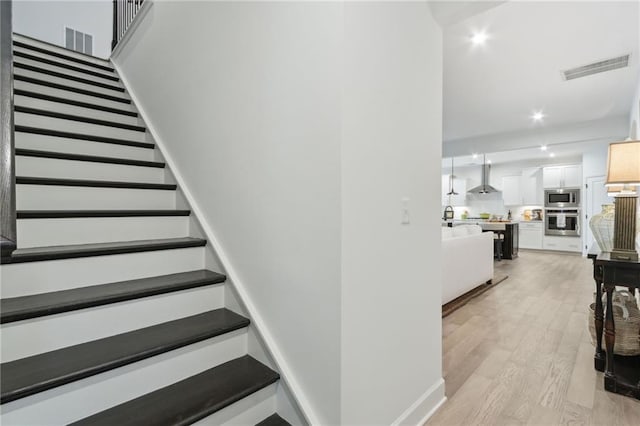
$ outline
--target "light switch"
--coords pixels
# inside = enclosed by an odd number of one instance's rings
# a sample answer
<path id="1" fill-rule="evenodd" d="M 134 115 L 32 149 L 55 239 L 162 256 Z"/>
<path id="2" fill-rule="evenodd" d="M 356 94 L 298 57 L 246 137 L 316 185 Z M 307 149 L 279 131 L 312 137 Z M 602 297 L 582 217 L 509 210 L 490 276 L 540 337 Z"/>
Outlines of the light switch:
<path id="1" fill-rule="evenodd" d="M 410 199 L 405 197 L 406 198 L 402 198 L 401 202 L 402 208 L 402 217 L 401 224 L 406 225 L 410 224 L 409 203 Z"/>

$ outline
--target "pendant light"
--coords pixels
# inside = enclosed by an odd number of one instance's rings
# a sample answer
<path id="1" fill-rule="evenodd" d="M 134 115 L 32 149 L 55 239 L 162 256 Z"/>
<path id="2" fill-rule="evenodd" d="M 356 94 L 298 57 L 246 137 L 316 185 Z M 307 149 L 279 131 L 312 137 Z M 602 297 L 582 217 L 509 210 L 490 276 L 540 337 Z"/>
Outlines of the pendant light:
<path id="1" fill-rule="evenodd" d="M 450 196 L 453 195 L 458 195 L 458 193 L 454 190 L 453 186 L 454 174 L 454 159 L 455 158 L 451 157 L 451 173 L 449 179 L 449 191 L 446 195 Z"/>

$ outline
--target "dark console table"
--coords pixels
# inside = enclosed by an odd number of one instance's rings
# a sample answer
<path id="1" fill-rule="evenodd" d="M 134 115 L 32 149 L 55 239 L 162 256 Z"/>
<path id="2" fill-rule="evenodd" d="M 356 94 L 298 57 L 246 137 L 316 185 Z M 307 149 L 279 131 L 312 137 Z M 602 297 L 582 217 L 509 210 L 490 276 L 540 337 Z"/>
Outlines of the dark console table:
<path id="1" fill-rule="evenodd" d="M 609 253 L 603 252 L 599 253 L 592 248 L 587 257 L 593 260 L 593 275 L 596 286 L 595 317 L 596 341 L 596 347 L 594 359 L 594 366 L 597 371 L 604 371 L 604 386 L 605 390 L 629 396 L 640 399 L 640 356 L 622 356 L 614 355 L 615 335 L 615 325 L 612 306 L 612 294 L 616 286 L 628 287 L 633 292 L 640 287 L 640 261 L 628 261 L 612 260 Z M 607 300 L 606 319 L 603 314 L 602 293 L 603 289 L 607 294 Z M 602 348 L 603 324 L 605 337 L 606 353 Z"/>

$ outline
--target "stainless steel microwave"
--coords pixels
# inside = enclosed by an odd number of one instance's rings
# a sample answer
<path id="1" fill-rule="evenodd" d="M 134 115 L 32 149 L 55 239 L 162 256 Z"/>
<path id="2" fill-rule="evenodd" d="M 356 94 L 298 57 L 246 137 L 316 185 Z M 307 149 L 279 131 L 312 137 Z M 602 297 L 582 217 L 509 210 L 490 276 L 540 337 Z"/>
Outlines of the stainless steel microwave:
<path id="1" fill-rule="evenodd" d="M 544 191 L 545 198 L 544 199 L 546 208 L 576 208 L 580 206 L 580 189 L 576 188 L 561 188 L 557 189 L 548 189 Z"/>

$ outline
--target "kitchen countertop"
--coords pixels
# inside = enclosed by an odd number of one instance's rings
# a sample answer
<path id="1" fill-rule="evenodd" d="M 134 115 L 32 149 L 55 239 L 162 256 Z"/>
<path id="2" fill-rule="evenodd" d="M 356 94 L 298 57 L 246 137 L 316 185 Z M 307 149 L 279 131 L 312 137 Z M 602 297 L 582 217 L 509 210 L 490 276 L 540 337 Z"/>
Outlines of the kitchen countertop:
<path id="1" fill-rule="evenodd" d="M 492 221 L 488 219 L 451 219 L 447 220 L 443 220 L 443 223 L 466 224 L 474 224 L 497 223 L 518 223 L 521 221 L 513 220 L 507 221 L 509 220 L 498 221 L 496 220 Z"/>
<path id="2" fill-rule="evenodd" d="M 472 224 L 493 223 L 544 223 L 544 220 L 512 220 L 494 221 L 487 219 L 448 219 L 441 222 L 444 224 L 452 223 L 457 224 Z"/>
<path id="3" fill-rule="evenodd" d="M 483 230 L 505 230 L 507 225 L 511 225 L 516 224 L 519 222 L 513 221 L 505 222 L 501 222 L 493 221 L 495 222 L 488 221 L 486 222 L 478 223 L 479 227 L 480 225 Z"/>
<path id="4" fill-rule="evenodd" d="M 448 226 L 450 223 L 453 226 L 465 224 L 476 224 L 482 227 L 482 229 L 488 231 L 501 230 L 505 230 L 506 225 L 519 223 L 521 221 L 493 221 L 486 219 L 451 219 L 443 221 L 443 226 Z"/>

